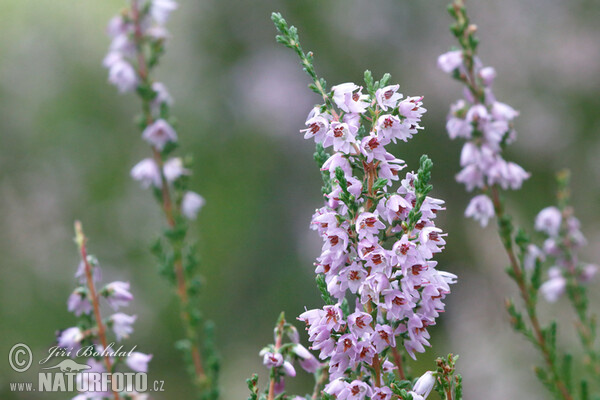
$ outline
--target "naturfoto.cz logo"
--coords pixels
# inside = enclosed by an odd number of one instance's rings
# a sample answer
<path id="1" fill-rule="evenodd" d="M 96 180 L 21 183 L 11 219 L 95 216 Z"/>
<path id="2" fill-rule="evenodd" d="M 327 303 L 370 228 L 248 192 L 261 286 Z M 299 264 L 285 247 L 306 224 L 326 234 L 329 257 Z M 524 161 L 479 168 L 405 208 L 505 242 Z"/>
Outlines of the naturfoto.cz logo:
<path id="1" fill-rule="evenodd" d="M 48 367 L 40 368 L 51 372 L 39 371 L 37 386 L 32 382 L 10 382 L 10 390 L 14 392 L 73 392 L 103 394 L 108 394 L 112 392 L 125 393 L 135 399 L 142 399 L 146 397 L 140 393 L 151 391 L 163 391 L 164 381 L 153 381 L 150 388 L 146 372 L 110 372 L 98 371 L 93 363 L 100 363 L 90 358 L 87 364 L 77 362 L 71 359 L 63 359 Z M 18 343 L 12 347 L 9 353 L 9 363 L 12 369 L 20 373 L 27 371 L 33 363 L 33 355 L 30 347 L 22 343 Z M 128 352 L 123 352 L 122 347 L 117 350 L 112 350 L 112 344 L 101 352 L 97 352 L 92 348 L 81 348 L 75 353 L 90 357 L 116 356 L 123 357 L 130 356 L 135 348 Z M 53 357 L 70 356 L 73 352 L 54 347 L 49 350 L 49 356 L 39 361 L 39 365 L 44 365 Z"/>

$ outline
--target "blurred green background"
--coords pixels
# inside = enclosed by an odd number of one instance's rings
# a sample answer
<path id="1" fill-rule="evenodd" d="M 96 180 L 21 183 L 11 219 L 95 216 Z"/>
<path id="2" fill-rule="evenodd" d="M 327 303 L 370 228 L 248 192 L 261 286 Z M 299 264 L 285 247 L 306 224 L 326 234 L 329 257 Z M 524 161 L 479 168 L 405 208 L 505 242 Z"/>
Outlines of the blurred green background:
<path id="1" fill-rule="evenodd" d="M 308 81 L 292 52 L 275 43 L 270 13 L 278 10 L 299 29 L 305 49 L 314 50 L 316 70 L 331 84 L 360 80 L 367 67 L 377 76 L 389 71 L 405 95 L 425 95 L 425 130 L 410 142 L 391 149 L 415 170 L 420 154 L 427 152 L 435 162 L 433 195 L 448 201 L 440 225 L 449 233 L 447 249 L 439 259 L 441 268 L 460 275 L 444 316 L 432 333 L 434 347 L 413 366 L 418 374 L 432 367 L 431 359 L 451 351 L 459 354 L 467 399 L 546 398 L 529 367 L 539 360 L 528 344 L 509 329 L 502 299 L 516 292 L 503 272 L 505 258 L 493 228 L 482 229 L 461 217 L 469 197 L 453 179 L 458 169 L 460 143 L 449 141 L 443 128 L 449 104 L 461 95 L 461 87 L 435 68 L 436 57 L 454 44 L 447 28 L 450 21 L 443 1 L 378 0 L 374 1 L 182 0 L 168 26 L 173 35 L 158 75 L 174 97 L 183 152 L 195 156 L 194 188 L 208 200 L 194 229 L 201 239 L 202 270 L 207 282 L 203 296 L 205 314 L 216 322 L 222 359 L 223 400 L 246 398 L 245 378 L 258 371 L 264 383 L 268 374 L 257 354 L 262 346 L 272 341 L 272 327 L 281 309 L 293 320 L 306 307 L 320 306 L 311 265 L 320 248 L 319 237 L 307 228 L 313 210 L 320 205 L 320 175 L 312 160 L 313 145 L 298 133 L 310 108 L 319 99 L 306 88 Z M 8 382 L 37 380 L 37 370 L 20 375 L 11 370 L 6 359 L 10 346 L 21 341 L 30 345 L 37 356 L 45 355 L 57 329 L 72 326 L 75 320 L 65 309 L 78 259 L 72 236 L 72 221 L 81 219 L 90 239 L 90 251 L 99 257 L 107 279 L 130 280 L 136 300 L 125 312 L 137 314 L 136 331 L 129 344 L 154 355 L 149 379 L 165 380 L 166 391 L 155 399 L 189 398 L 190 386 L 173 342 L 182 337 L 174 297 L 158 273 L 148 249 L 163 223 L 152 197 L 129 178 L 129 169 L 149 152 L 132 121 L 140 106 L 133 95 L 120 96 L 108 82 L 101 62 L 110 40 L 104 35 L 106 22 L 125 5 L 122 0 L 0 0 L 0 250 L 3 258 L 0 285 L 0 399 L 61 399 L 66 395 L 9 393 Z M 510 207 L 519 222 L 530 227 L 536 212 L 554 201 L 554 171 L 567 166 L 573 171 L 574 202 L 590 244 L 584 251 L 587 260 L 600 260 L 600 160 L 600 33 L 598 0 L 490 1 L 470 3 L 470 13 L 480 28 L 482 60 L 497 69 L 496 96 L 522 112 L 516 123 L 519 139 L 507 155 L 534 174 L 519 194 L 509 194 Z M 554 307 L 543 306 L 543 318 L 558 315 L 565 321 L 559 340 L 578 349 L 568 308 L 563 302 Z M 303 372 L 290 386 L 301 393 L 310 391 L 310 381 Z M 591 304 L 598 307 L 597 289 Z"/>

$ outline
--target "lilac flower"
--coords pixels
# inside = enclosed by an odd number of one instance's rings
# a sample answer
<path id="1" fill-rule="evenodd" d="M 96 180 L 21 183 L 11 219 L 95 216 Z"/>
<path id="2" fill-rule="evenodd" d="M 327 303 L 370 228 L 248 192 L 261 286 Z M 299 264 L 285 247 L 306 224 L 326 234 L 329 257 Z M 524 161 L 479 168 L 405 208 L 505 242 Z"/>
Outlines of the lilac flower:
<path id="1" fill-rule="evenodd" d="M 115 310 L 122 306 L 127 306 L 133 299 L 133 295 L 129 291 L 130 284 L 127 282 L 116 281 L 106 285 L 103 291 L 105 294 L 106 299 L 111 307 Z"/>
<path id="2" fill-rule="evenodd" d="M 324 137 L 328 130 L 330 117 L 326 114 L 321 114 L 319 108 L 315 107 L 309 114 L 305 123 L 309 127 L 299 131 L 304 133 L 304 139 L 315 138 L 313 139 L 317 142 L 323 141 Z"/>
<path id="3" fill-rule="evenodd" d="M 373 388 L 376 378 L 371 367 L 379 354 L 380 372 L 390 372 L 396 367 L 386 358 L 390 348 L 403 347 L 413 357 L 430 345 L 428 329 L 445 309 L 444 300 L 457 276 L 436 269 L 434 255 L 444 250 L 446 234 L 434 224 L 439 211 L 444 210 L 443 201 L 426 196 L 420 199 L 416 210 L 419 194 L 415 188 L 416 173 L 400 174 L 406 163 L 387 152 L 386 146 L 399 140 L 406 141 L 418 132 L 422 116 L 426 111 L 419 96 L 403 98 L 395 84 L 376 89 L 375 95 L 363 95 L 360 87 L 352 82 L 332 87 L 333 103 L 313 108 L 307 119 L 303 135 L 332 152 L 321 167 L 327 181 L 324 205 L 314 213 L 310 227 L 322 237 L 322 248 L 315 264 L 315 272 L 323 275 L 327 291 L 336 303 L 302 313 L 298 319 L 306 323 L 310 346 L 329 367 L 329 382 L 323 391 L 339 399 L 361 399 L 391 400 L 392 390 L 388 387 Z M 341 307 L 348 291 L 356 296 L 356 307 L 350 315 L 345 315 Z M 490 156 L 486 150 L 477 148 L 469 158 L 479 160 Z M 373 119 L 370 127 L 364 126 L 365 120 L 360 115 L 368 110 Z M 418 211 L 420 218 L 409 227 L 409 217 Z M 297 356 L 303 360 L 308 355 L 299 347 Z M 378 189 L 373 188 L 376 178 L 383 178 Z M 315 358 L 309 371 L 315 371 L 318 364 Z M 348 371 L 360 371 L 360 381 L 354 373 Z M 399 181 L 398 189 L 393 189 L 394 181 Z"/>
<path id="4" fill-rule="evenodd" d="M 549 280 L 542 284 L 539 289 L 542 294 L 543 294 L 547 301 L 552 303 L 557 301 L 564 293 L 566 289 L 567 281 L 563 276 L 561 271 L 558 267 L 554 267 L 549 270 Z"/>
<path id="5" fill-rule="evenodd" d="M 167 181 L 171 182 L 175 181 L 182 176 L 191 174 L 191 170 L 184 168 L 183 162 L 181 158 L 177 157 L 178 158 L 172 158 L 165 162 L 163 166 L 163 172 L 165 177 Z"/>
<path id="6" fill-rule="evenodd" d="M 173 104 L 173 99 L 169 93 L 166 87 L 163 83 L 157 82 L 152 83 L 152 88 L 156 94 L 155 98 L 152 101 L 152 106 L 156 112 L 160 111 L 160 106 L 163 104 L 170 106 Z"/>
<path id="7" fill-rule="evenodd" d="M 316 372 L 320 365 L 317 359 L 303 346 L 297 343 L 293 348 L 293 352 L 299 357 L 299 362 L 302 368 L 306 371 L 310 373 Z"/>
<path id="8" fill-rule="evenodd" d="M 121 93 L 131 92 L 138 86 L 138 78 L 135 70 L 126 60 L 113 58 L 109 70 L 109 77 L 108 79 L 110 83 L 116 86 Z"/>
<path id="9" fill-rule="evenodd" d="M 102 278 L 101 268 L 97 265 L 97 260 L 93 257 L 88 256 L 88 262 L 92 269 L 92 278 L 95 283 L 99 282 Z M 84 262 L 80 261 L 78 268 L 75 274 L 75 276 L 82 285 L 86 285 L 87 283 L 86 266 Z"/>
<path id="10" fill-rule="evenodd" d="M 470 202 L 468 206 L 465 211 L 465 216 L 472 218 L 479 222 L 483 228 L 484 227 L 487 226 L 488 220 L 494 216 L 495 212 L 493 204 L 490 198 L 487 195 L 481 194 L 474 197 Z"/>
<path id="11" fill-rule="evenodd" d="M 172 11 L 174 11 L 178 7 L 177 3 L 173 0 L 152 0 L 150 11 L 153 18 L 160 24 L 165 24 L 167 21 Z"/>
<path id="12" fill-rule="evenodd" d="M 415 384 L 412 391 L 415 394 L 423 397 L 424 398 L 428 397 L 434 386 L 436 381 L 432 371 L 428 371 L 420 377 Z"/>
<path id="13" fill-rule="evenodd" d="M 352 382 L 342 390 L 340 392 L 337 397 L 340 400 L 364 400 L 367 396 L 370 397 L 372 393 L 371 387 L 364 382 L 357 380 Z"/>
<path id="14" fill-rule="evenodd" d="M 535 223 L 535 229 L 539 231 L 543 232 L 550 236 L 556 236 L 558 235 L 562 220 L 562 215 L 560 211 L 557 207 L 552 206 L 543 209 L 539 213 L 536 218 Z"/>
<path id="15" fill-rule="evenodd" d="M 162 119 L 158 119 L 153 123 L 145 128 L 142 135 L 143 139 L 159 150 L 162 151 L 168 142 L 177 142 L 177 135 L 175 131 L 166 121 Z"/>
<path id="16" fill-rule="evenodd" d="M 110 318 L 110 323 L 118 341 L 128 338 L 133 331 L 133 327 L 132 326 L 136 319 L 136 316 L 130 316 L 123 313 L 114 313 Z"/>
<path id="17" fill-rule="evenodd" d="M 192 220 L 196 218 L 198 213 L 204 205 L 205 201 L 203 197 L 198 194 L 194 192 L 189 191 L 184 194 L 182 201 L 181 208 L 182 214 L 187 218 Z"/>
<path id="18" fill-rule="evenodd" d="M 266 352 L 263 357 L 263 364 L 268 368 L 274 368 L 282 366 L 284 362 L 283 356 L 279 353 Z"/>
<path id="19" fill-rule="evenodd" d="M 491 89 L 496 73 L 492 67 L 483 67 L 478 59 L 473 59 L 472 64 L 475 76 L 468 76 L 469 84 L 482 88 L 482 95 L 475 96 L 471 90 L 465 90 L 465 99 L 457 102 L 451 106 L 446 127 L 450 138 L 454 139 L 459 137 L 467 140 L 461 155 L 461 164 L 463 168 L 456 176 L 457 181 L 464 184 L 467 190 L 471 191 L 476 188 L 481 189 L 488 186 L 497 185 L 505 189 L 519 189 L 530 174 L 517 164 L 505 161 L 500 154 L 503 146 L 515 140 L 516 134 L 512 126 L 514 118 L 518 117 L 518 112 L 508 105 L 496 101 Z M 445 53 L 438 58 L 438 67 L 446 73 L 453 73 L 458 70 L 466 74 L 467 68 L 462 49 Z M 490 202 L 478 196 L 471 201 L 465 215 L 474 217 L 484 226 L 493 214 Z"/>
<path id="20" fill-rule="evenodd" d="M 323 147 L 328 147 L 333 145 L 334 151 L 337 151 L 348 154 L 353 150 L 353 145 L 356 143 L 355 136 L 357 129 L 345 123 L 332 122 L 326 134 L 325 140 L 323 142 Z"/>
<path id="21" fill-rule="evenodd" d="M 479 72 L 479 75 L 482 80 L 483 84 L 488 87 L 491 86 L 496 76 L 496 72 L 494 68 L 492 67 L 484 67 L 486 68 L 482 68 Z M 506 119 L 513 119 L 516 115 L 513 116 Z"/>
<path id="22" fill-rule="evenodd" d="M 390 108 L 395 108 L 398 102 L 402 98 L 402 94 L 398 93 L 399 85 L 390 85 L 377 90 L 375 96 L 378 104 L 380 108 L 386 111 Z"/>
<path id="23" fill-rule="evenodd" d="M 534 269 L 537 262 L 540 261 L 545 261 L 545 255 L 543 251 L 539 248 L 532 244 L 528 244 L 527 251 L 524 257 L 524 261 L 523 263 L 524 267 L 528 272 Z"/>
<path id="24" fill-rule="evenodd" d="M 125 362 L 129 368 L 137 372 L 141 372 L 146 373 L 148 370 L 148 364 L 153 356 L 148 354 L 146 354 L 139 352 L 132 352 L 129 356 L 125 358 Z"/>
<path id="25" fill-rule="evenodd" d="M 76 316 L 80 316 L 82 314 L 87 314 L 91 313 L 92 309 L 92 305 L 87 298 L 87 291 L 81 288 L 78 288 L 69 296 L 68 301 L 68 311 L 73 312 Z"/>
<path id="26" fill-rule="evenodd" d="M 59 346 L 65 349 L 77 349 L 80 347 L 80 343 L 84 338 L 83 333 L 79 327 L 72 327 L 59 332 L 58 332 L 57 336 L 58 346 Z"/>
<path id="27" fill-rule="evenodd" d="M 594 264 L 586 264 L 583 268 L 580 276 L 580 280 L 585 283 L 590 282 L 594 278 L 597 273 L 598 269 L 598 266 Z"/>
<path id="28" fill-rule="evenodd" d="M 367 96 L 362 94 L 360 90 L 361 88 L 353 83 L 345 83 L 332 87 L 333 95 L 333 99 L 336 105 L 342 110 L 348 113 L 363 113 L 369 104 L 366 102 Z"/>
<path id="29" fill-rule="evenodd" d="M 154 160 L 150 158 L 146 158 L 141 161 L 135 165 L 132 169 L 130 174 L 133 179 L 141 183 L 142 187 L 145 188 L 152 186 L 159 188 L 162 186 L 160 170 L 158 166 Z"/>
<path id="30" fill-rule="evenodd" d="M 439 56 L 437 63 L 438 67 L 442 70 L 447 73 L 452 73 L 456 69 L 461 66 L 463 61 L 463 57 L 462 50 L 454 50 L 456 51 L 451 51 L 443 54 Z"/>

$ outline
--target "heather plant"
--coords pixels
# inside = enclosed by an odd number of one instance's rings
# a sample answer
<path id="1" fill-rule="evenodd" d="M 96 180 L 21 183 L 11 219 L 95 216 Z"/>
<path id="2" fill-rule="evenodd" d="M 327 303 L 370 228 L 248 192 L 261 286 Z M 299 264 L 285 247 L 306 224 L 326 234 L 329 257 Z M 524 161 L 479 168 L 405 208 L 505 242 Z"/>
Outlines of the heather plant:
<path id="1" fill-rule="evenodd" d="M 150 190 L 161 209 L 167 226 L 151 248 L 158 261 L 160 273 L 174 286 L 180 305 L 181 320 L 185 337 L 176 344 L 183 354 L 200 399 L 209 400 L 218 398 L 217 380 L 219 369 L 219 364 L 213 342 L 213 324 L 203 319 L 199 306 L 201 280 L 197 270 L 199 263 L 195 242 L 188 233 L 191 221 L 195 220 L 205 201 L 200 195 L 190 190 L 191 170 L 191 157 L 175 157 L 174 153 L 178 146 L 175 118 L 171 114 L 172 98 L 164 84 L 155 80 L 153 74 L 165 49 L 169 34 L 165 26 L 169 16 L 178 6 L 174 0 L 130 0 L 126 9 L 112 19 L 108 26 L 108 33 L 112 40 L 109 52 L 104 61 L 104 66 L 108 69 L 109 81 L 123 93 L 134 92 L 140 98 L 142 113 L 136 120 L 143 139 L 149 146 L 150 155 L 132 168 L 131 175 L 142 187 Z"/>
<path id="2" fill-rule="evenodd" d="M 447 131 L 451 139 L 461 138 L 465 140 L 460 159 L 462 169 L 455 178 L 469 190 L 477 192 L 466 208 L 465 216 L 473 218 L 483 226 L 487 225 L 489 218 L 496 218 L 500 238 L 509 260 L 508 274 L 517 285 L 524 305 L 520 308 L 510 299 L 506 303 L 513 328 L 531 342 L 541 354 L 544 364 L 536 368 L 536 375 L 554 397 L 562 399 L 590 398 L 589 379 L 597 383 L 600 378 L 599 357 L 596 341 L 596 321 L 590 309 L 585 285 L 596 274 L 597 266 L 579 261 L 577 252 L 586 242 L 569 201 L 568 172 L 559 173 L 557 203 L 542 210 L 536 218 L 534 228 L 542 234 L 543 244 L 537 246 L 524 229 L 516 229 L 505 206 L 502 190 L 518 190 L 530 175 L 518 165 L 503 158 L 502 151 L 517 138 L 513 120 L 520 114 L 510 106 L 496 100 L 491 87 L 497 74 L 493 67 L 484 66 L 477 53 L 479 41 L 476 36 L 477 27 L 470 23 L 463 0 L 456 0 L 447 8 L 455 21 L 450 30 L 459 42 L 459 48 L 439 56 L 438 67 L 464 85 L 464 98 L 452 105 L 447 123 Z M 558 323 L 554 321 L 544 325 L 538 315 L 538 298 L 540 293 L 549 302 L 555 302 L 566 292 L 576 316 L 575 327 L 584 351 L 582 361 L 586 374 L 572 374 L 574 358 L 571 351 L 560 351 L 557 345 Z"/>
<path id="3" fill-rule="evenodd" d="M 400 174 L 407 165 L 385 149 L 391 143 L 406 142 L 421 130 L 420 121 L 423 114 L 422 97 L 404 97 L 399 91 L 399 85 L 390 83 L 391 76 L 387 74 L 379 81 L 374 80 L 370 71 L 364 73 L 364 87 L 351 83 L 339 84 L 328 90 L 324 79 L 318 77 L 313 66 L 313 54 L 302 50 L 296 28 L 287 24 L 280 14 L 274 12 L 272 19 L 279 33 L 276 40 L 295 51 L 312 82 L 309 86 L 324 101 L 311 109 L 302 136 L 316 143 L 315 159 L 322 173 L 325 203 L 312 217 L 311 227 L 323 240 L 322 251 L 315 264 L 316 282 L 326 305 L 303 313 L 297 318 L 305 323 L 312 349 L 318 352 L 319 363 L 300 345 L 296 331 L 281 317 L 275 330 L 275 343 L 262 350 L 264 364 L 271 370 L 269 387 L 261 394 L 256 376 L 248 381 L 252 400 L 285 398 L 285 376 L 295 376 L 293 361 L 298 360 L 303 368 L 314 375 L 315 385 L 311 395 L 294 399 L 425 399 L 434 388 L 446 399 L 461 399 L 461 378 L 454 375 L 456 356 L 438 360 L 438 370 L 429 371 L 413 382 L 407 358 L 414 359 L 430 345 L 428 329 L 445 309 L 444 300 L 457 276 L 438 270 L 434 256 L 444 249 L 446 235 L 434 224 L 437 213 L 443 210 L 444 201 L 427 196 L 433 188 L 429 183 L 433 162 L 425 155 L 421 156 L 419 171 Z M 286 331 L 291 341 L 290 345 L 281 343 Z"/>
<path id="4" fill-rule="evenodd" d="M 87 252 L 87 239 L 83 232 L 81 223 L 75 222 L 75 239 L 80 255 L 80 261 L 75 276 L 78 284 L 67 300 L 68 308 L 78 319 L 77 325 L 57 332 L 57 346 L 50 354 L 87 357 L 86 362 L 87 367 L 85 371 L 76 375 L 77 386 L 83 393 L 76 396 L 73 400 L 98 400 L 110 398 L 132 400 L 143 400 L 147 396 L 123 387 L 117 389 L 117 380 L 109 380 L 111 387 L 108 391 L 93 391 L 88 389 L 94 387 L 89 380 L 90 372 L 111 374 L 125 366 L 132 371 L 146 373 L 152 356 L 137 351 L 119 352 L 114 342 L 109 341 L 111 331 L 117 343 L 129 338 L 133 331 L 133 325 L 137 317 L 118 311 L 104 319 L 101 312 L 101 303 L 105 303 L 115 311 L 127 306 L 134 299 L 128 282 L 114 281 L 101 287 L 102 274 L 97 258 Z"/>
<path id="5" fill-rule="evenodd" d="M 323 240 L 314 267 L 316 285 L 324 305 L 297 315 L 307 331 L 308 343 L 304 345 L 298 328 L 281 313 L 275 324 L 273 342 L 258 352 L 270 376 L 262 383 L 256 374 L 247 380 L 251 400 L 423 400 L 431 396 L 447 400 L 462 400 L 462 378 L 456 371 L 458 356 L 451 354 L 436 359 L 429 371 L 416 373 L 414 363 L 431 345 L 430 327 L 436 326 L 457 275 L 438 269 L 437 257 L 445 248 L 447 235 L 436 223 L 438 214 L 445 210 L 444 201 L 430 196 L 433 161 L 422 154 L 417 170 L 409 171 L 406 163 L 391 152 L 392 145 L 404 145 L 422 130 L 423 96 L 404 96 L 386 73 L 377 81 L 369 70 L 364 72 L 364 83 L 347 82 L 328 87 L 327 82 L 316 74 L 312 52 L 303 51 L 296 27 L 290 26 L 279 13 L 272 13 L 278 42 L 295 52 L 311 81 L 308 88 L 319 96 L 319 103 L 310 110 L 300 135 L 316 144 L 314 155 L 322 180 L 323 205 L 314 211 L 309 227 Z M 504 159 L 503 150 L 517 139 L 514 122 L 519 112 L 495 98 L 492 88 L 497 73 L 478 58 L 477 28 L 469 21 L 463 0 L 455 0 L 448 9 L 455 21 L 451 29 L 460 46 L 438 57 L 438 66 L 464 86 L 464 98 L 451 105 L 446 127 L 450 139 L 465 139 L 456 180 L 474 194 L 464 213 L 484 227 L 494 218 L 509 262 L 507 273 L 519 289 L 522 305 L 506 300 L 511 325 L 539 351 L 543 362 L 534 372 L 554 398 L 565 400 L 592 399 L 600 381 L 600 351 L 597 344 L 597 323 L 590 307 L 587 285 L 596 274 L 597 266 L 580 260 L 579 252 L 586 243 L 570 200 L 568 171 L 558 173 L 556 202 L 538 213 L 531 232 L 515 227 L 504 202 L 504 191 L 518 190 L 531 175 L 516 163 Z M 178 4 L 173 0 L 127 0 L 127 7 L 109 22 L 110 49 L 103 62 L 108 71 L 108 80 L 122 93 L 134 93 L 141 103 L 141 113 L 135 120 L 150 154 L 131 168 L 130 176 L 152 194 L 164 219 L 164 228 L 150 250 L 159 263 L 159 272 L 171 284 L 178 299 L 183 337 L 178 343 L 195 389 L 191 396 L 204 400 L 218 399 L 219 360 L 214 345 L 214 327 L 200 312 L 201 281 L 196 241 L 188 231 L 206 201 L 191 189 L 192 157 L 177 155 L 179 137 L 175 118 L 171 114 L 173 100 L 164 83 L 153 78 L 170 37 L 165 25 Z M 99 262 L 89 252 L 80 222 L 75 223 L 75 238 L 81 259 L 75 276 L 78 284 L 67 300 L 68 310 L 77 317 L 77 325 L 57 332 L 57 349 L 91 349 L 85 353 L 89 371 L 112 375 L 125 369 L 146 374 L 152 355 L 131 350 L 127 356 L 113 351 L 112 335 L 119 344 L 131 335 L 136 317 L 119 311 L 134 301 L 129 282 L 117 281 L 102 285 Z M 544 323 L 539 315 L 540 297 L 553 304 L 565 296 L 573 307 L 574 327 L 582 347 L 578 353 L 558 347 L 559 322 Z M 73 400 L 146 400 L 149 394 L 117 389 L 114 385 L 102 393 L 82 390 Z M 313 376 L 314 384 L 302 395 L 289 395 L 285 384 L 301 370 Z M 86 373 L 77 374 L 78 385 L 85 386 Z M 109 317 L 102 314 L 107 308 L 115 310 Z"/>

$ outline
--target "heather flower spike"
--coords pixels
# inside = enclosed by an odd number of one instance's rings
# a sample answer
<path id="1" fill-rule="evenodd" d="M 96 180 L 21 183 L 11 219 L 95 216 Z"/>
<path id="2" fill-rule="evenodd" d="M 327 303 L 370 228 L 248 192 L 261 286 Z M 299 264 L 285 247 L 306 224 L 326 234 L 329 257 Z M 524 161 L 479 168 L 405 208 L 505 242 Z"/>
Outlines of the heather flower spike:
<path id="1" fill-rule="evenodd" d="M 364 87 L 351 82 L 334 86 L 328 92 L 325 80 L 317 77 L 312 62 L 312 53 L 304 53 L 300 45 L 296 28 L 289 27 L 280 14 L 274 13 L 272 19 L 280 34 L 276 40 L 297 52 L 304 69 L 314 82 L 309 86 L 324 100 L 309 113 L 303 135 L 317 144 L 315 156 L 323 175 L 325 204 L 313 214 L 311 226 L 323 239 L 322 252 L 315 263 L 318 287 L 326 304 L 323 308 L 304 311 L 298 318 L 306 324 L 310 343 L 323 366 L 316 368 L 312 399 L 425 399 L 434 388 L 441 385 L 436 373 L 430 371 L 414 384 L 410 381 L 406 355 L 414 359 L 430 345 L 428 327 L 433 326 L 445 306 L 443 302 L 456 278 L 453 274 L 437 270 L 433 257 L 444 249 L 446 235 L 434 225 L 437 212 L 444 210 L 443 201 L 428 196 L 432 188 L 429 181 L 433 164 L 427 156 L 422 156 L 419 171 L 399 174 L 407 165 L 386 150 L 386 146 L 399 140 L 405 142 L 421 130 L 420 119 L 425 110 L 421 97 L 405 97 L 399 91 L 399 85 L 389 85 L 389 73 L 377 82 L 366 70 Z M 293 375 L 285 365 L 288 358 L 281 340 L 286 324 L 281 317 L 276 329 L 276 344 L 263 350 L 265 365 L 271 368 L 271 384 L 260 396 L 256 376 L 248 381 L 252 399 L 273 399 L 284 391 L 283 377 Z M 452 381 L 448 393 L 460 392 L 460 381 Z"/>
<path id="2" fill-rule="evenodd" d="M 180 143 L 176 124 L 170 113 L 173 100 L 165 84 L 153 80 L 153 72 L 165 50 L 168 33 L 165 25 L 171 13 L 179 7 L 175 0 L 128 0 L 129 7 L 111 20 L 107 30 L 112 39 L 110 50 L 104 61 L 104 65 L 109 71 L 109 80 L 122 92 L 135 92 L 141 100 L 142 114 L 138 119 L 142 138 L 149 146 L 150 156 L 138 162 L 131 170 L 131 177 L 140 183 L 142 188 L 151 189 L 162 210 L 168 227 L 152 248 L 161 266 L 161 273 L 173 284 L 181 306 L 181 319 L 187 337 L 176 344 L 182 350 L 199 398 L 203 400 L 213 400 L 218 398 L 217 382 L 219 366 L 213 342 L 213 328 L 211 322 L 203 320 L 199 307 L 199 295 L 200 279 L 197 273 L 198 262 L 195 252 L 195 243 L 188 236 L 190 220 L 195 220 L 205 202 L 203 197 L 190 190 L 191 170 L 191 159 L 187 157 L 174 157 L 173 153 Z M 130 302 L 129 283 L 115 282 L 112 286 L 104 288 L 109 303 L 115 310 Z M 125 338 L 130 334 L 133 317 L 116 313 L 109 323 L 119 338 Z M 78 312 L 87 309 L 86 300 L 74 297 L 70 306 Z M 138 356 L 133 364 L 138 369 L 144 369 L 143 358 Z"/>
<path id="3" fill-rule="evenodd" d="M 465 215 L 475 219 L 484 227 L 491 218 L 497 219 L 499 233 L 510 263 L 508 273 L 518 286 L 525 308 L 524 313 L 509 299 L 506 303 L 513 327 L 535 345 L 542 355 L 544 366 L 536 369 L 538 378 L 555 397 L 566 400 L 574 399 L 577 392 L 571 382 L 571 354 L 559 355 L 556 343 L 557 322 L 543 326 L 537 313 L 537 301 L 539 293 L 550 302 L 556 302 L 566 293 L 571 301 L 578 319 L 576 326 L 586 354 L 585 363 L 596 381 L 600 376 L 600 358 L 595 346 L 596 323 L 590 313 L 584 285 L 595 273 L 596 266 L 578 262 L 576 251 L 586 242 L 579 229 L 579 223 L 569 206 L 564 173 L 559 180 L 559 205 L 545 208 L 537 215 L 534 228 L 547 237 L 541 247 L 533 243 L 522 229 L 516 231 L 506 210 L 500 190 L 519 189 L 529 173 L 515 163 L 503 159 L 502 150 L 517 139 L 513 122 L 518 112 L 508 105 L 497 101 L 491 89 L 497 75 L 495 69 L 484 65 L 477 55 L 478 40 L 475 35 L 477 27 L 469 22 L 463 0 L 456 0 L 447 8 L 455 21 L 451 29 L 460 47 L 438 57 L 438 67 L 463 84 L 465 97 L 451 106 L 447 124 L 448 135 L 451 139 L 462 138 L 465 142 L 460 158 L 461 170 L 456 177 L 457 181 L 465 185 L 467 190 L 477 193 L 467 207 Z M 587 383 L 582 376 L 581 399 L 587 398 Z M 548 263 L 547 279 L 542 283 L 543 269 Z"/>
<path id="4" fill-rule="evenodd" d="M 79 319 L 76 326 L 57 332 L 57 345 L 70 352 L 71 357 L 77 356 L 77 351 L 83 347 L 95 349 L 95 354 L 84 362 L 92 368 L 86 372 L 112 373 L 123 365 L 135 372 L 147 372 L 152 355 L 137 352 L 133 352 L 128 356 L 115 356 L 104 350 L 109 348 L 111 329 L 117 342 L 127 338 L 133 333 L 133 327 L 136 317 L 121 313 L 116 313 L 106 318 L 101 315 L 101 304 L 105 302 L 114 308 L 117 303 L 119 307 L 128 305 L 133 299 L 129 283 L 117 281 L 108 284 L 102 289 L 98 290 L 99 280 L 99 266 L 96 258 L 89 254 L 87 248 L 87 239 L 84 234 L 81 224 L 77 221 L 75 225 L 75 239 L 81 258 L 76 277 L 79 284 L 68 299 L 68 309 Z M 112 388 L 107 392 L 84 392 L 73 399 L 124 399 L 137 398 L 135 392 L 121 392 Z M 89 375 L 81 372 L 75 377 L 77 381 L 88 379 Z"/>

